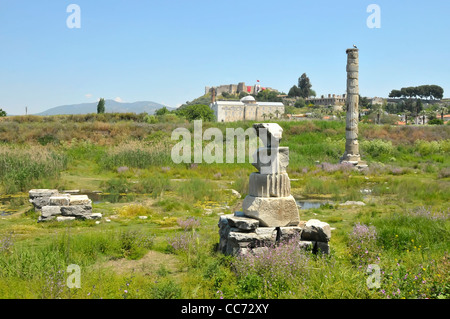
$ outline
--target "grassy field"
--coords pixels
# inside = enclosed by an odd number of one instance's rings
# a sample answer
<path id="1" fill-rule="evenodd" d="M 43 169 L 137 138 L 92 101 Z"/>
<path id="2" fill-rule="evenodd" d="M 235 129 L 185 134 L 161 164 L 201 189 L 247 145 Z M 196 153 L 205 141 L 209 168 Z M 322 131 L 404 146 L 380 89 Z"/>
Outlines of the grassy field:
<path id="1" fill-rule="evenodd" d="M 338 164 L 344 150 L 345 123 L 338 121 L 278 122 L 284 128 L 282 146 L 290 146 L 290 164 L 288 168 L 293 194 L 299 200 L 327 200 L 328 204 L 316 208 L 300 210 L 301 220 L 320 219 L 333 227 L 330 256 L 318 256 L 296 250 L 290 242 L 269 250 L 262 261 L 254 258 L 224 256 L 217 252 L 219 215 L 239 210 L 248 189 L 248 175 L 256 169 L 250 164 L 174 164 L 169 154 L 176 141 L 171 140 L 171 131 L 180 126 L 193 130 L 192 123 L 170 123 L 148 124 L 138 115 L 87 115 L 48 117 L 13 117 L 2 119 L 0 125 L 0 212 L 4 212 L 0 218 L 0 298 L 297 298 L 449 298 L 450 126 L 380 126 L 369 124 L 360 124 L 361 154 L 370 166 L 364 171 L 349 170 L 347 166 Z M 83 192 L 101 191 L 104 195 L 92 205 L 94 210 L 103 214 L 102 222 L 86 221 L 37 223 L 38 215 L 28 202 L 28 190 L 33 188 L 79 189 Z M 66 284 L 69 274 L 66 269 L 72 263 L 81 267 L 81 288 L 69 289 Z M 378 265 L 381 272 L 380 287 L 370 289 L 367 284 L 371 274 L 368 265 Z M 227 127 L 251 128 L 252 122 L 226 124 L 204 123 L 203 128 L 218 127 L 224 132 Z M 349 200 L 365 202 L 365 206 L 339 205 Z M 236 189 L 243 197 L 236 198 L 230 190 Z"/>

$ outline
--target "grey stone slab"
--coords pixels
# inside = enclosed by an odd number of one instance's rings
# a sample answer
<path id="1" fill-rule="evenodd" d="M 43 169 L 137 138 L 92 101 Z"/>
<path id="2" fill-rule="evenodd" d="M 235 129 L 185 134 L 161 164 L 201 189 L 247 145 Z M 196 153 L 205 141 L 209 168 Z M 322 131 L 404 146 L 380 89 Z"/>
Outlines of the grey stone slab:
<path id="1" fill-rule="evenodd" d="M 88 216 L 92 214 L 92 207 L 88 205 L 81 205 L 77 206 L 61 206 L 61 212 L 63 216 L 73 216 L 79 218 L 85 219 L 89 217 Z"/>
<path id="2" fill-rule="evenodd" d="M 257 219 L 245 217 L 228 216 L 228 223 L 231 227 L 235 227 L 242 230 L 248 230 L 246 231 L 254 230 L 259 226 L 259 222 Z"/>
<path id="3" fill-rule="evenodd" d="M 269 227 L 274 227 L 297 226 L 300 220 L 298 208 L 294 197 L 291 195 L 287 197 L 274 197 L 270 198 L 256 197 L 248 195 L 244 200 L 242 205 L 245 216 L 246 216 L 260 220 L 260 226 Z"/>
<path id="4" fill-rule="evenodd" d="M 58 216 L 62 214 L 61 212 L 61 208 L 58 206 L 43 206 L 41 210 L 41 217 L 45 219 L 46 219 L 52 216 Z"/>
<path id="5" fill-rule="evenodd" d="M 68 194 L 57 194 L 59 195 L 54 195 L 49 198 L 49 205 L 52 206 L 68 206 L 70 201 L 70 195 Z"/>
<path id="6" fill-rule="evenodd" d="M 92 200 L 86 195 L 72 195 L 71 194 L 69 206 L 82 205 L 92 205 Z"/>
<path id="7" fill-rule="evenodd" d="M 324 242 L 328 242 L 331 237 L 331 229 L 328 223 L 322 222 L 316 219 L 312 219 L 307 222 L 303 228 L 301 235 L 302 240 L 313 241 Z"/>

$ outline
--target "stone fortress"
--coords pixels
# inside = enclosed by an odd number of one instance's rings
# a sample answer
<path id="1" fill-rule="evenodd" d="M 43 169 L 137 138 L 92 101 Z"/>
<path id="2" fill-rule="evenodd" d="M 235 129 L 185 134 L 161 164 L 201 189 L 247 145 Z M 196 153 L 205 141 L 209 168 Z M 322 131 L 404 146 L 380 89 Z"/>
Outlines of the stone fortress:
<path id="1" fill-rule="evenodd" d="M 215 91 L 215 95 L 218 96 L 223 94 L 221 93 L 235 94 L 239 94 L 242 92 L 249 94 L 256 94 L 262 90 L 266 90 L 277 91 L 273 89 L 268 87 L 261 88 L 260 84 L 256 84 L 252 86 L 247 86 L 244 82 L 240 82 L 237 84 L 232 84 L 215 86 L 211 87 L 207 86 L 205 88 L 205 94 L 207 94 L 212 91 L 213 88 Z"/>

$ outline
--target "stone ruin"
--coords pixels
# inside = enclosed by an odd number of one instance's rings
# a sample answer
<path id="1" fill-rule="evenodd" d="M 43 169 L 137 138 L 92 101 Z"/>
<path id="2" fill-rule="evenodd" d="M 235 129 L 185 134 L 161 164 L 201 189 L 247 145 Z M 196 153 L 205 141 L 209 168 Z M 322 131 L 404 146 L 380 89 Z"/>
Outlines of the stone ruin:
<path id="1" fill-rule="evenodd" d="M 67 221 L 79 219 L 82 220 L 102 219 L 102 213 L 92 213 L 92 202 L 87 195 L 74 195 L 67 193 L 60 194 L 58 190 L 52 189 L 34 189 L 29 191 L 29 201 L 33 204 L 35 211 L 40 211 L 41 213 L 38 219 L 38 222 L 51 221 L 51 220 L 62 221 Z"/>
<path id="2" fill-rule="evenodd" d="M 347 65 L 346 69 L 347 73 L 347 90 L 346 113 L 346 141 L 344 154 L 341 158 L 341 163 L 349 163 L 354 165 L 359 169 L 367 167 L 367 163 L 361 160 L 358 138 L 359 131 L 358 127 L 359 117 L 359 50 L 356 48 L 346 49 L 347 57 Z"/>
<path id="3" fill-rule="evenodd" d="M 289 240 L 294 238 L 298 240 L 299 249 L 309 249 L 314 252 L 329 253 L 329 241 L 331 237 L 331 230 L 328 224 L 315 219 L 301 222 L 296 201 L 290 192 L 290 180 L 286 171 L 289 161 L 289 147 L 278 147 L 282 136 L 282 129 L 277 123 L 264 123 L 262 124 L 254 124 L 257 134 L 266 146 L 258 149 L 253 156 L 253 164 L 259 171 L 250 175 L 249 184 L 249 193 L 244 200 L 242 206 L 242 211 L 227 215 L 221 215 L 218 223 L 220 240 L 219 241 L 219 250 L 223 253 L 229 255 L 240 255 L 257 252 L 281 241 Z"/>

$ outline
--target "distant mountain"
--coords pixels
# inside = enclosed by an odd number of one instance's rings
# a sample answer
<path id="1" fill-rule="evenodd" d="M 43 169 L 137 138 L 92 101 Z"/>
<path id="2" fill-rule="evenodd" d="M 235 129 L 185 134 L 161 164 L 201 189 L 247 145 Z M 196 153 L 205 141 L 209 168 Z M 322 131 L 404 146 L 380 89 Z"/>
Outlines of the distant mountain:
<path id="1" fill-rule="evenodd" d="M 153 114 L 157 109 L 164 107 L 164 105 L 154 102 L 148 101 L 143 101 L 135 102 L 131 103 L 119 102 L 112 100 L 105 100 L 105 113 L 127 113 L 129 112 L 138 114 L 145 112 L 149 114 Z M 86 103 L 54 107 L 40 113 L 34 115 L 57 115 L 76 114 L 80 114 L 97 113 L 97 106 L 98 102 L 91 103 Z M 166 107 L 170 110 L 173 108 Z"/>

